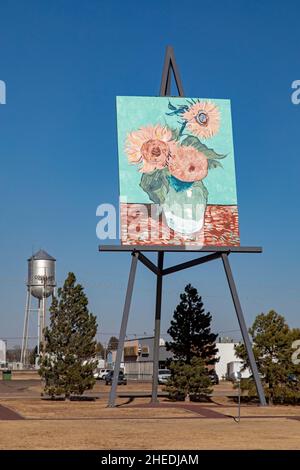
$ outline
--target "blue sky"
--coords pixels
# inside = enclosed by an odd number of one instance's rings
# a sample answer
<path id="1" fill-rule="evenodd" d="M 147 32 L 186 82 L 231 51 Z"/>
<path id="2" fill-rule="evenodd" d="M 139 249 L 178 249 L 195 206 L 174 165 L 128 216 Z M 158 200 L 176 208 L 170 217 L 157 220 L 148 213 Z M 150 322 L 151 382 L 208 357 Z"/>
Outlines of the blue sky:
<path id="1" fill-rule="evenodd" d="M 41 246 L 57 259 L 57 278 L 60 285 L 68 272 L 73 270 L 86 289 L 92 311 L 98 316 L 101 339 L 105 342 L 112 333 L 118 333 L 130 261 L 128 254 L 97 253 L 96 207 L 103 202 L 118 204 L 118 169 L 115 95 L 156 96 L 159 92 L 165 45 L 173 45 L 187 96 L 200 96 L 231 99 L 241 238 L 242 245 L 263 245 L 263 255 L 232 255 L 231 260 L 247 322 L 251 324 L 256 314 L 273 308 L 284 315 L 292 326 L 299 326 L 299 171 L 299 141 L 300 107 L 291 103 L 291 83 L 300 78 L 299 44 L 300 40 L 299 20 L 300 4 L 296 1 L 216 1 L 210 2 L 165 0 L 131 1 L 14 1 L 2 0 L 0 8 L 0 77 L 7 85 L 7 105 L 0 105 L 0 188 L 1 198 L 0 337 L 21 337 L 25 299 L 26 259 Z M 213 314 L 215 331 L 231 335 L 238 327 L 221 263 L 216 262 L 167 277 L 164 286 L 162 333 L 166 331 L 180 292 L 188 281 L 194 284 L 202 295 L 206 306 Z M 139 267 L 128 334 L 152 334 L 155 281 L 152 274 Z M 167 255 L 166 265 L 191 257 L 187 255 Z M 11 339 L 9 344 L 18 344 L 18 339 Z"/>

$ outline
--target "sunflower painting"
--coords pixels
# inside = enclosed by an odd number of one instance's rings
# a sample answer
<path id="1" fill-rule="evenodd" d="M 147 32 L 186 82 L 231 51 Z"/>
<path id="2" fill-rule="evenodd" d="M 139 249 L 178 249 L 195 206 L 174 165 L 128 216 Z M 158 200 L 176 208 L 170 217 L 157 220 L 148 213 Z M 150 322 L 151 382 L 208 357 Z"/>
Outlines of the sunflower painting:
<path id="1" fill-rule="evenodd" d="M 170 97 L 117 97 L 117 110 L 120 190 L 121 236 L 122 245 L 178 245 L 211 246 L 239 246 L 239 235 L 237 201 L 230 104 L 229 100 Z"/>

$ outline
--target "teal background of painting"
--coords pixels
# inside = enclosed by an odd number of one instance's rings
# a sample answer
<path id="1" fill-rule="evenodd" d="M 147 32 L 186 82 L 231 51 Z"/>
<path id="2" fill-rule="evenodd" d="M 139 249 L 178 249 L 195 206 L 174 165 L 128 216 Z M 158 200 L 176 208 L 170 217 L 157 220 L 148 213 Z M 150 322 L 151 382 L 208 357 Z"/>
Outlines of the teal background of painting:
<path id="1" fill-rule="evenodd" d="M 138 170 L 138 165 L 133 165 L 128 163 L 127 156 L 125 152 L 125 145 L 127 134 L 144 126 L 157 124 L 166 125 L 180 128 L 179 120 L 181 119 L 176 116 L 167 116 L 165 112 L 169 112 L 168 105 L 169 99 L 172 104 L 186 104 L 186 98 L 170 97 L 141 97 L 117 96 L 117 115 L 118 137 L 120 194 L 120 202 L 137 203 L 150 203 L 151 201 L 143 190 L 139 186 L 141 174 Z M 212 148 L 218 153 L 227 155 L 228 156 L 220 161 L 224 168 L 218 168 L 210 170 L 207 177 L 203 181 L 209 193 L 208 204 L 237 205 L 236 185 L 232 131 L 231 112 L 230 100 L 211 99 L 220 108 L 221 122 L 220 129 L 217 135 L 209 139 L 202 139 L 202 142 L 210 148 Z M 205 97 L 200 100 L 210 100 Z"/>

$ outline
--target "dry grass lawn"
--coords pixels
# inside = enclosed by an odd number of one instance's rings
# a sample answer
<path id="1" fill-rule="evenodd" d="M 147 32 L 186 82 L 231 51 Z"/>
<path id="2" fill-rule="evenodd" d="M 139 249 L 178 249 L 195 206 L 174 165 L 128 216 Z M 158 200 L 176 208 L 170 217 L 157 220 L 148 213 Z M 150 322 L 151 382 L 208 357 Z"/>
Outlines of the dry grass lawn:
<path id="1" fill-rule="evenodd" d="M 124 407 L 110 409 L 106 408 L 106 400 L 97 400 L 93 402 L 53 402 L 27 399 L 9 400 L 1 399 L 0 403 L 23 415 L 27 419 L 18 421 L 0 421 L 0 449 L 150 449 L 300 449 L 300 421 L 296 419 L 289 419 L 300 415 L 300 407 L 274 407 L 264 408 L 249 406 L 242 408 L 242 419 L 239 424 L 230 418 L 211 419 L 199 417 L 196 413 L 169 405 L 165 408 L 150 408 Z M 207 404 L 207 407 L 217 412 L 232 415 L 236 415 L 236 409 L 225 404 L 217 408 Z M 148 399 L 136 399 L 134 404 L 145 403 Z M 247 419 L 246 416 L 256 416 Z M 127 401 L 123 399 L 118 403 Z"/>

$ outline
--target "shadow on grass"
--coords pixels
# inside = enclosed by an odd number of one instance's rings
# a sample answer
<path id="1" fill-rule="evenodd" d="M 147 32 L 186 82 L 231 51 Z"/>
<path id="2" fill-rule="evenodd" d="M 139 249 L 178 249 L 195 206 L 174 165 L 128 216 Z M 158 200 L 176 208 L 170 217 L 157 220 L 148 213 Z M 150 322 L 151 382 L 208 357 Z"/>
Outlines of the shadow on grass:
<path id="1" fill-rule="evenodd" d="M 116 407 L 121 407 L 127 405 L 131 403 L 135 400 L 135 397 L 134 396 L 130 396 L 127 401 L 121 404 L 117 404 Z"/>
<path id="2" fill-rule="evenodd" d="M 64 397 L 55 397 L 43 396 L 40 398 L 44 401 L 56 401 L 54 402 L 61 401 L 66 402 L 70 401 L 74 402 L 93 402 L 97 400 L 98 398 L 99 397 L 80 396 L 73 396 L 68 399 L 67 399 Z"/>

